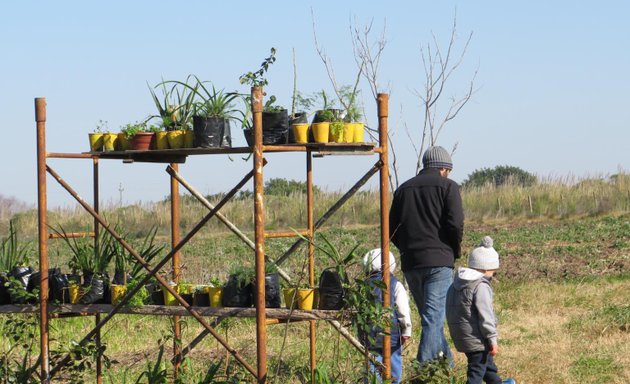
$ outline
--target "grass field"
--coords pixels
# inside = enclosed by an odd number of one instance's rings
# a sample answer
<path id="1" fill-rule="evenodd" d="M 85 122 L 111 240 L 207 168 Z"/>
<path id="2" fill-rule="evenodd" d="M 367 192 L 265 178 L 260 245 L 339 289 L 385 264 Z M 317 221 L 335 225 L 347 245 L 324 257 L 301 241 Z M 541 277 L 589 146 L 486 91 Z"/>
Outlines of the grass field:
<path id="1" fill-rule="evenodd" d="M 629 383 L 630 378 L 630 218 L 627 196 L 621 191 L 621 203 L 606 199 L 606 211 L 576 212 L 568 216 L 545 213 L 533 214 L 529 204 L 522 205 L 521 212 L 505 210 L 503 197 L 501 214 L 467 215 L 463 249 L 468 253 L 484 234 L 492 236 L 501 258 L 501 268 L 495 286 L 495 308 L 499 318 L 500 350 L 496 360 L 502 375 L 515 377 L 521 383 Z M 103 342 L 112 365 L 105 370 L 105 383 L 133 383 L 140 374 L 156 365 L 170 371 L 172 319 L 165 317 L 130 315 L 118 315 L 103 329 Z M 182 250 L 182 279 L 194 283 L 207 283 L 212 276 L 224 280 L 233 266 L 253 265 L 253 252 L 219 224 L 212 223 Z M 308 369 L 308 323 L 268 325 L 268 367 L 270 383 L 303 383 Z M 357 245 L 358 256 L 379 245 L 379 228 L 374 222 L 378 215 L 373 193 L 364 193 L 352 200 L 322 232 L 343 254 Z M 318 364 L 335 383 L 355 383 L 361 380 L 363 357 L 325 321 L 316 322 Z M 210 364 L 218 364 L 224 382 L 253 381 L 210 336 L 193 350 L 183 365 L 181 383 L 198 383 Z M 34 344 L 26 363 L 34 364 L 38 351 L 36 317 L 21 315 L 1 315 L 0 323 L 2 338 L 0 344 L 0 375 L 15 369 L 24 362 L 22 348 L 10 335 L 20 333 Z M 131 238 L 145 234 L 150 222 L 167 226 L 167 208 L 131 206 L 107 211 L 108 216 L 134 230 L 128 232 Z M 251 365 L 256 366 L 255 321 L 233 318 L 221 323 L 219 331 Z M 51 320 L 51 351 L 65 351 L 94 325 L 94 317 Z M 270 198 L 268 207 L 276 213 L 267 226 L 276 229 L 304 228 L 304 213 L 293 198 Z M 62 223 L 68 231 L 84 230 L 91 221 L 83 214 L 62 209 L 51 212 L 51 223 Z M 75 378 L 67 371 L 54 382 L 94 382 L 94 366 L 89 356 L 75 364 Z M 404 352 L 406 374 L 411 374 L 420 331 L 418 314 L 412 303 L 414 329 L 412 344 Z M 281 267 L 291 276 L 302 275 L 306 253 L 304 246 Z M 61 241 L 50 241 L 51 265 L 66 269 L 68 254 Z M 185 203 L 181 230 L 184 235 L 204 213 L 193 204 Z M 31 210 L 15 215 L 28 241 L 34 238 L 36 217 Z M 226 213 L 233 221 L 246 223 L 251 220 L 247 202 L 236 202 Z M 266 252 L 273 260 L 281 255 L 293 241 L 284 239 L 267 239 Z M 184 346 L 202 330 L 191 317 L 181 319 Z M 457 353 L 452 382 L 464 383 L 466 357 Z M 316 255 L 317 273 L 331 262 L 319 251 Z M 475 212 L 474 202 L 484 203 L 464 194 L 466 212 Z M 336 196 L 326 196 L 328 200 L 316 208 L 316 218 Z M 160 230 L 157 241 L 169 243 L 168 231 Z M 164 357 L 158 361 L 159 345 L 164 346 Z M 584 199 L 595 210 L 595 199 Z M 488 204 L 497 201 L 496 195 L 487 198 Z M 245 230 L 252 239 L 251 227 L 245 224 Z M 356 267 L 351 272 L 357 276 L 362 272 Z M 561 198 L 566 202 L 570 193 Z"/>

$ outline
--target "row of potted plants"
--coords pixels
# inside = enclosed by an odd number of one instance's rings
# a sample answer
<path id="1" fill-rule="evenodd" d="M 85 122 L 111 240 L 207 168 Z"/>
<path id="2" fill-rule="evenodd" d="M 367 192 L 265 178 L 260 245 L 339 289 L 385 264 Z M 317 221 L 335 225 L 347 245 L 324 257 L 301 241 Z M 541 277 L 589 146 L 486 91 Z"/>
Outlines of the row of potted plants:
<path id="1" fill-rule="evenodd" d="M 217 89 L 211 82 L 202 80 L 190 74 L 185 81 L 173 80 L 162 81 L 154 87 L 148 86 L 158 113 L 150 116 L 141 123 L 128 124 L 118 132 L 109 132 L 102 119 L 94 133 L 90 134 L 90 148 L 92 152 L 135 149 L 148 149 L 228 147 L 232 145 L 230 122 L 236 122 L 242 127 L 247 144 L 252 146 L 252 126 L 251 95 Z M 323 90 L 306 97 L 294 88 L 292 107 L 290 115 L 287 109 L 277 104 L 276 95 L 270 95 L 264 105 L 262 115 L 263 141 L 264 145 L 316 142 L 320 143 L 333 142 L 364 142 L 364 125 L 361 121 L 362 117 L 357 101 L 359 92 L 355 87 L 343 87 L 336 92 L 340 99 L 336 102 Z M 252 87 L 262 87 L 267 85 L 266 72 L 275 61 L 275 49 L 272 48 L 270 56 L 265 59 L 258 70 L 240 75 L 240 84 L 246 84 Z M 322 106 L 314 114 L 310 126 L 307 111 L 318 103 Z M 152 136 L 149 146 L 139 147 L 140 136 Z M 184 136 L 183 143 L 176 143 L 175 136 Z M 157 125 L 148 125 L 149 121 L 156 121 Z M 343 107 L 336 109 L 336 103 Z M 161 91 L 160 97 L 155 91 Z"/>

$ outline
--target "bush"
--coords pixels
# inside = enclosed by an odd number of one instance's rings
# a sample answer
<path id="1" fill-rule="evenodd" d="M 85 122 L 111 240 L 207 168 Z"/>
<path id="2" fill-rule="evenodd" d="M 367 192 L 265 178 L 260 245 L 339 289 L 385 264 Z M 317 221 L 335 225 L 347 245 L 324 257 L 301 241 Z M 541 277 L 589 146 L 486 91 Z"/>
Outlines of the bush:
<path id="1" fill-rule="evenodd" d="M 493 169 L 487 168 L 476 170 L 470 174 L 467 179 L 462 182 L 462 187 L 479 187 L 491 184 L 498 186 L 509 184 L 522 186 L 524 187 L 533 185 L 537 183 L 537 178 L 532 174 L 517 167 L 511 166 L 497 166 Z"/>

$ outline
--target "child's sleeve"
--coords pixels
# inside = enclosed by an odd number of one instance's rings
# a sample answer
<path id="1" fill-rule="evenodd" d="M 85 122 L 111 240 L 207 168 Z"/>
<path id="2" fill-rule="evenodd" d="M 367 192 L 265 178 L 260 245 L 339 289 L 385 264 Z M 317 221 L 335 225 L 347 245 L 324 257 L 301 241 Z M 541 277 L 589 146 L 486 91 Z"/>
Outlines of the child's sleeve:
<path id="1" fill-rule="evenodd" d="M 478 312 L 479 322 L 478 326 L 483 337 L 488 341 L 489 345 L 498 345 L 498 334 L 493 306 L 493 295 L 492 288 L 487 283 L 480 283 L 474 295 L 474 305 Z"/>
<path id="2" fill-rule="evenodd" d="M 406 336 L 411 337 L 412 331 L 411 314 L 408 295 L 403 285 L 400 281 L 396 281 L 398 282 L 394 288 L 394 299 L 396 307 L 396 314 L 401 330 L 401 336 Z"/>

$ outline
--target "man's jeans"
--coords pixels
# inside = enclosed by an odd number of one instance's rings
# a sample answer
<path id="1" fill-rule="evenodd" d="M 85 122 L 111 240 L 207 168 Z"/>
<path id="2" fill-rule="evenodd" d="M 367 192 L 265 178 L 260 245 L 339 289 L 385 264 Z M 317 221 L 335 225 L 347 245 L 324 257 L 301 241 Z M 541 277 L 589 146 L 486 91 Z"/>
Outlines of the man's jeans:
<path id="1" fill-rule="evenodd" d="M 453 280 L 453 269 L 448 267 L 433 267 L 410 270 L 404 273 L 408 285 L 420 313 L 422 330 L 417 356 L 417 360 L 421 363 L 439 358 L 440 352 L 452 362 L 453 357 L 444 333 L 446 298 L 447 292 Z"/>

